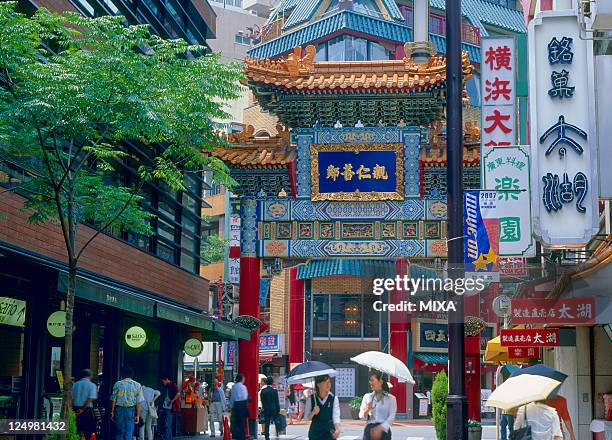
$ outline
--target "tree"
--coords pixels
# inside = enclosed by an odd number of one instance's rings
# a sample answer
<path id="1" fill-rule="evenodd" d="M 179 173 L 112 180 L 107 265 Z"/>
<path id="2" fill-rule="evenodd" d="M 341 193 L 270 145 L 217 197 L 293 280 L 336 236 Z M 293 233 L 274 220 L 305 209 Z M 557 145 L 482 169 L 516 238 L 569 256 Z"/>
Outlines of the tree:
<path id="1" fill-rule="evenodd" d="M 437 439 L 442 440 L 446 440 L 446 422 L 447 408 L 448 386 L 448 378 L 445 372 L 441 371 L 435 377 L 431 392 L 432 406 L 432 417 Z"/>
<path id="2" fill-rule="evenodd" d="M 201 248 L 201 252 L 202 256 L 207 260 L 207 264 L 212 264 L 224 261 L 226 254 L 227 256 L 228 250 L 229 240 L 220 238 L 219 235 L 211 235 L 206 238 L 206 241 L 203 241 Z"/>
<path id="3" fill-rule="evenodd" d="M 201 56 L 205 49 L 180 40 L 164 40 L 151 34 L 147 26 L 125 26 L 123 17 L 85 18 L 77 14 L 55 15 L 41 8 L 30 18 L 15 12 L 16 3 L 0 3 L 0 163 L 24 171 L 27 177 L 15 188 L 27 197 L 24 207 L 30 214 L 29 221 L 37 223 L 54 221 L 60 224 L 66 248 L 69 284 L 66 300 L 66 327 L 64 360 L 65 406 L 70 402 L 74 297 L 79 259 L 99 234 L 112 230 L 151 234 L 150 215 L 142 207 L 141 185 L 152 182 L 178 191 L 182 190 L 186 173 L 196 173 L 212 168 L 214 181 L 231 187 L 233 182 L 224 163 L 204 153 L 223 142 L 216 136 L 212 120 L 227 119 L 222 102 L 236 98 L 240 69 L 238 65 L 220 63 L 215 55 Z M 84 240 L 77 240 L 78 225 L 84 222 L 97 226 L 96 232 Z M 133 166 L 137 177 L 128 183 L 120 183 L 120 166 Z M 146 154 L 135 155 L 133 144 L 141 145 Z"/>

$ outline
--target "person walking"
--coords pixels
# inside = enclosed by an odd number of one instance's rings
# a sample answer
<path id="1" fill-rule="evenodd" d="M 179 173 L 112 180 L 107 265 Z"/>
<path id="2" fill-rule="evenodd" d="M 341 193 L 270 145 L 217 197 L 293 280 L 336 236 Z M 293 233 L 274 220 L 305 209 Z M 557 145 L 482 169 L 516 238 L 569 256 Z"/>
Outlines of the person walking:
<path id="1" fill-rule="evenodd" d="M 286 408 L 289 419 L 289 425 L 293 425 L 293 419 L 296 414 L 297 410 L 297 400 L 295 396 L 295 392 L 293 386 L 294 385 L 290 385 L 289 392 L 285 401 Z"/>
<path id="2" fill-rule="evenodd" d="M 247 388 L 244 384 L 245 378 L 243 374 L 237 374 L 234 385 L 231 390 L 230 401 L 230 405 L 232 409 L 232 422 L 235 427 L 232 428 L 233 434 L 233 438 L 237 440 L 246 440 L 246 426 L 249 415 L 248 406 L 249 397 Z"/>
<path id="3" fill-rule="evenodd" d="M 160 391 L 154 389 L 143 385 L 143 395 L 144 401 L 142 402 L 141 415 L 142 422 L 139 427 L 139 440 L 145 440 L 145 433 L 146 435 L 146 440 L 153 440 L 153 430 L 152 428 L 153 424 L 157 419 L 157 411 L 154 403 L 161 394 Z"/>
<path id="4" fill-rule="evenodd" d="M 514 432 L 527 426 L 531 426 L 531 436 L 532 440 L 563 440 L 563 434 L 561 430 L 560 420 L 557 411 L 543 402 L 533 402 L 519 408 L 514 423 Z"/>
<path id="5" fill-rule="evenodd" d="M 273 383 L 273 377 L 267 377 L 265 382 L 266 386 L 260 391 L 260 396 L 264 421 L 264 434 L 265 440 L 270 440 L 270 423 L 275 422 L 280 414 L 280 407 L 278 391 L 272 387 Z M 276 429 L 276 436 L 279 437 L 278 426 Z"/>
<path id="6" fill-rule="evenodd" d="M 73 409 L 75 413 L 78 433 L 84 435 L 86 440 L 90 439 L 92 434 L 96 432 L 96 420 L 94 412 L 93 403 L 97 398 L 97 386 L 91 380 L 93 373 L 89 368 L 82 371 L 81 379 L 75 383 L 72 388 L 73 402 Z"/>
<path id="7" fill-rule="evenodd" d="M 215 378 L 214 378 L 208 392 L 209 406 L 209 417 L 211 437 L 215 437 L 215 422 L 218 422 L 219 426 L 220 436 L 223 437 L 223 416 L 226 410 L 225 397 L 219 385 L 219 381 Z"/>
<path id="8" fill-rule="evenodd" d="M 364 395 L 361 405 L 359 415 L 360 419 L 368 420 L 364 432 L 363 440 L 388 440 L 392 439 L 391 428 L 395 418 L 397 409 L 396 397 L 389 393 L 389 387 L 385 377 L 379 372 L 375 371 L 371 371 L 369 381 L 372 392 Z"/>
<path id="9" fill-rule="evenodd" d="M 172 440 L 174 414 L 180 410 L 180 395 L 178 387 L 172 380 L 169 375 L 167 375 L 162 377 L 161 381 L 163 386 L 161 394 L 161 406 L 163 418 L 163 425 L 160 427 L 164 440 Z"/>
<path id="10" fill-rule="evenodd" d="M 340 408 L 338 398 L 331 393 L 331 379 L 329 375 L 324 375 L 315 377 L 315 390 L 306 401 L 304 411 L 304 419 L 311 421 L 308 436 L 308 440 L 326 440 L 337 439 L 340 435 Z"/>
<path id="11" fill-rule="evenodd" d="M 514 427 L 514 421 L 517 409 L 513 408 L 511 409 L 502 411 L 500 419 L 500 440 L 507 440 L 512 439 L 513 435 Z"/>
<path id="12" fill-rule="evenodd" d="M 141 402 L 144 401 L 141 384 L 132 379 L 134 372 L 131 367 L 124 367 L 122 371 L 121 379 L 114 384 L 111 396 L 111 419 L 115 422 L 117 431 L 116 436 L 116 440 L 132 440 L 135 425 L 139 424 L 140 413 L 141 409 Z"/>

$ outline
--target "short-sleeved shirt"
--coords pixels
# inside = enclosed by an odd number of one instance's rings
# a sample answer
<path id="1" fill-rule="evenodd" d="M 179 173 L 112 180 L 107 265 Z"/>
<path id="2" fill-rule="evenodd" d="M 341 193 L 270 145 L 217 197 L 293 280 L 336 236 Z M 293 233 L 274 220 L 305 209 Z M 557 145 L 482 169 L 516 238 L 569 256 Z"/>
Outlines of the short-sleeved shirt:
<path id="1" fill-rule="evenodd" d="M 532 431 L 532 440 L 551 440 L 554 436 L 563 437 L 560 425 L 559 417 L 555 409 L 547 405 L 539 403 L 531 403 L 519 408 L 514 423 L 514 429 L 517 430 L 525 426 L 525 412 L 527 421 Z"/>
<path id="2" fill-rule="evenodd" d="M 111 398 L 117 406 L 124 407 L 132 407 L 144 400 L 142 389 L 142 386 L 137 382 L 129 378 L 118 381 L 114 384 Z"/>
<path id="3" fill-rule="evenodd" d="M 84 407 L 88 399 L 95 400 L 97 397 L 97 388 L 95 384 L 88 378 L 82 378 L 73 385 L 72 389 L 73 401 L 73 405 L 79 408 Z M 87 406 L 91 407 L 94 405 L 90 402 Z"/>

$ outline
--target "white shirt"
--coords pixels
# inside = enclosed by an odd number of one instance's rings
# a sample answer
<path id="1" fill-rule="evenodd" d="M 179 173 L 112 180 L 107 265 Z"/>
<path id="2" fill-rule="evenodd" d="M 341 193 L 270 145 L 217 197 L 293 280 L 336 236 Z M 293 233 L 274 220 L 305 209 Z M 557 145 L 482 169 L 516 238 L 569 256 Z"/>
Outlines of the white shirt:
<path id="1" fill-rule="evenodd" d="M 151 388 L 143 385 L 142 389 L 144 401 L 146 401 L 147 405 L 150 405 L 156 397 L 160 396 L 160 391 Z"/>
<path id="2" fill-rule="evenodd" d="M 360 408 L 359 417 L 361 419 L 365 419 L 365 412 L 369 403 L 373 401 L 372 408 L 368 419 L 368 423 L 380 423 L 384 430 L 388 432 L 395 419 L 397 408 L 397 404 L 395 396 L 391 394 L 383 394 L 382 399 L 379 401 L 376 397 L 374 392 L 364 394 Z"/>
<path id="3" fill-rule="evenodd" d="M 517 430 L 525 426 L 525 409 L 527 412 L 527 422 L 531 428 L 533 440 L 551 440 L 556 436 L 563 437 L 560 425 L 559 417 L 555 409 L 547 405 L 539 403 L 531 403 L 526 406 L 521 406 L 518 410 L 514 424 L 514 429 Z"/>
<path id="4" fill-rule="evenodd" d="M 234 403 L 240 401 L 248 401 L 248 391 L 245 385 L 241 383 L 237 383 L 233 385 L 231 391 L 230 404 L 233 406 Z"/>
<path id="5" fill-rule="evenodd" d="M 334 400 L 332 408 L 332 420 L 335 426 L 341 422 L 340 415 L 340 407 L 338 397 L 334 396 Z M 304 419 L 308 419 L 312 411 L 312 405 L 313 401 L 312 396 L 306 400 L 304 412 Z M 328 394 L 324 400 L 319 399 L 317 395 L 316 400 L 323 406 L 327 401 L 331 394 Z"/>

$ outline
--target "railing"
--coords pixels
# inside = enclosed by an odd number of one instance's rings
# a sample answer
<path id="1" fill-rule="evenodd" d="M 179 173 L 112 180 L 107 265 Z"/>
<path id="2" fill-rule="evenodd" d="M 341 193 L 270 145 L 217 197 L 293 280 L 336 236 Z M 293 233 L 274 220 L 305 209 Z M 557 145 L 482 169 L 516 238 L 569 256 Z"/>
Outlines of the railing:
<path id="1" fill-rule="evenodd" d="M 281 35 L 282 33 L 282 29 L 284 25 L 284 17 L 282 17 L 266 25 L 261 28 L 261 32 L 260 39 L 261 43 L 264 43 L 273 39 Z"/>
<path id="2" fill-rule="evenodd" d="M 469 44 L 480 45 L 480 29 L 465 22 L 462 25 L 462 41 Z M 429 32 L 436 35 L 445 36 L 446 34 L 446 20 L 444 16 L 436 14 L 430 14 L 429 21 Z M 411 7 L 403 6 L 400 9 L 406 25 L 412 28 L 413 24 L 413 11 Z"/>

